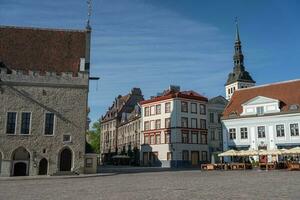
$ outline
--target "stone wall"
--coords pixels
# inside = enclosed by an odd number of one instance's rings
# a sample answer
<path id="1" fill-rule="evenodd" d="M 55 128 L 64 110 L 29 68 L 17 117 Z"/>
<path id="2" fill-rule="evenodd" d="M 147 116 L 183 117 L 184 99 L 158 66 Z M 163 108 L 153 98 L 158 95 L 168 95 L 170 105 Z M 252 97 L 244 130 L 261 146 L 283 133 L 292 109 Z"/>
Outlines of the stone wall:
<path id="1" fill-rule="evenodd" d="M 2 154 L 1 176 L 7 176 L 12 175 L 12 156 L 14 151 L 20 147 L 24 147 L 30 153 L 29 170 L 29 175 L 38 175 L 39 162 L 42 158 L 46 158 L 48 162 L 48 174 L 50 175 L 59 171 L 59 155 L 62 150 L 67 147 L 72 151 L 72 171 L 82 173 L 84 166 L 85 138 L 87 111 L 88 83 L 88 74 L 79 72 L 77 77 L 72 76 L 72 74 L 67 73 L 59 75 L 48 73 L 42 76 L 37 72 L 28 72 L 26 73 L 14 71 L 10 74 L 7 74 L 5 69 L 1 69 L 0 78 L 0 151 Z M 20 135 L 21 119 L 21 112 L 31 112 L 31 129 L 29 135 Z M 7 112 L 17 112 L 16 134 L 12 135 L 6 134 L 6 128 Z M 55 114 L 54 127 L 54 134 L 50 136 L 44 135 L 45 113 L 50 112 Z M 63 143 L 63 137 L 66 134 L 71 136 L 71 142 Z"/>

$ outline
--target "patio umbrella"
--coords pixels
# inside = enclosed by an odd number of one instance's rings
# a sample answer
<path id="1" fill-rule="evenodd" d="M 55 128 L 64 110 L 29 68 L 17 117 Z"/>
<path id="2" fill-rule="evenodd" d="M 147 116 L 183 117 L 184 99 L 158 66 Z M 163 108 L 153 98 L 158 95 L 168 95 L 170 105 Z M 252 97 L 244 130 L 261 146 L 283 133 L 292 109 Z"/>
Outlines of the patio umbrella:
<path id="1" fill-rule="evenodd" d="M 296 147 L 291 149 L 289 151 L 290 154 L 300 154 L 300 147 Z"/>
<path id="2" fill-rule="evenodd" d="M 267 150 L 261 149 L 262 150 L 258 150 L 258 155 L 268 155 L 268 154 Z"/>
<path id="3" fill-rule="evenodd" d="M 290 150 L 286 149 L 280 149 L 280 150 L 283 156 L 284 155 L 290 154 Z"/>
<path id="4" fill-rule="evenodd" d="M 282 155 L 282 151 L 278 149 L 275 149 L 271 150 L 267 150 L 267 155 Z"/>
<path id="5" fill-rule="evenodd" d="M 237 156 L 238 152 L 238 151 L 231 149 L 233 150 L 229 150 L 225 152 L 218 154 L 219 157 L 230 156 Z"/>
<path id="6" fill-rule="evenodd" d="M 241 151 L 239 152 L 239 156 L 254 156 L 258 155 L 258 151 L 257 150 L 249 149 L 250 150 Z"/>

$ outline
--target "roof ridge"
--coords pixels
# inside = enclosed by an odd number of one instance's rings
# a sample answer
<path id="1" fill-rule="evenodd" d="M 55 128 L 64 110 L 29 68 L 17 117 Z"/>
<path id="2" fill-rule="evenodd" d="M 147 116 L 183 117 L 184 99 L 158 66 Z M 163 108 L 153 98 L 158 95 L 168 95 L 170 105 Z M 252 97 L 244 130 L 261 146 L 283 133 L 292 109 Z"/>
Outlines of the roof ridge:
<path id="1" fill-rule="evenodd" d="M 86 32 L 86 29 L 74 29 L 58 28 L 53 28 L 37 27 L 29 27 L 17 26 L 1 25 L 0 24 L 0 28 L 8 28 L 17 29 L 34 30 L 51 31 L 57 31 L 74 32 Z"/>
<path id="2" fill-rule="evenodd" d="M 264 87 L 271 86 L 280 84 L 284 84 L 294 82 L 300 81 L 300 79 L 291 79 L 293 80 L 279 81 L 281 82 L 269 83 L 261 85 L 254 86 L 246 88 L 241 88 L 237 90 L 236 91 L 236 92 L 244 90 L 248 90 Z"/>

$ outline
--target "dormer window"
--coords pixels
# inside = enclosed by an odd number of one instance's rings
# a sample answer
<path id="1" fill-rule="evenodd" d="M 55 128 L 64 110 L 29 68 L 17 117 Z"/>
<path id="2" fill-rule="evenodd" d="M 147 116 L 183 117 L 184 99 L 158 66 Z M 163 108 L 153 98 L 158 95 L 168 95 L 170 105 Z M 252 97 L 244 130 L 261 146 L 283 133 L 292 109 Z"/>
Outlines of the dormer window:
<path id="1" fill-rule="evenodd" d="M 265 107 L 261 106 L 256 108 L 257 114 L 258 115 L 263 115 L 264 113 L 264 108 Z"/>

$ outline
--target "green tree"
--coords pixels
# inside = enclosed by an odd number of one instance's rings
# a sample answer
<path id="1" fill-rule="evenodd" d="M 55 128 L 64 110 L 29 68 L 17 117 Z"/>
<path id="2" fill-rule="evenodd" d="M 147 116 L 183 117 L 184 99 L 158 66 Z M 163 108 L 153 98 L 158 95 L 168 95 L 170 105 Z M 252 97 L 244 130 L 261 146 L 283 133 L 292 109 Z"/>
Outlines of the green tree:
<path id="1" fill-rule="evenodd" d="M 92 150 L 92 151 L 96 153 L 100 153 L 100 144 L 101 136 L 100 138 L 101 133 L 100 122 L 98 121 L 96 122 L 94 122 L 91 130 L 87 131 L 87 140 L 88 144 L 87 147 L 89 146 Z"/>

